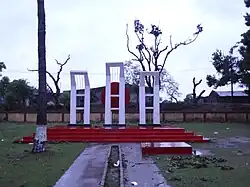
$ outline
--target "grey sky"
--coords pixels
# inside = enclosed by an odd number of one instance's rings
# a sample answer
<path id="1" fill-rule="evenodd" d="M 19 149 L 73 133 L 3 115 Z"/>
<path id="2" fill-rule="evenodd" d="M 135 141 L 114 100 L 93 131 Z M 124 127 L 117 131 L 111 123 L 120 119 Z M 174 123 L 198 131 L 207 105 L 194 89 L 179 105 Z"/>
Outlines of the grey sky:
<path id="1" fill-rule="evenodd" d="M 226 51 L 240 39 L 240 34 L 244 32 L 245 28 L 243 16 L 246 11 L 243 0 L 234 0 L 229 2 L 226 0 L 212 0 L 208 1 L 200 0 L 157 0 L 153 1 L 147 0 L 128 0 L 124 1 L 110 0 L 94 0 L 90 1 L 76 0 L 72 1 L 68 0 L 45 0 L 46 8 L 47 34 L 47 69 L 52 72 L 56 73 L 57 69 L 57 65 L 54 60 L 55 58 L 61 61 L 65 60 L 70 53 L 71 59 L 65 68 L 61 78 L 61 89 L 69 89 L 69 71 L 72 69 L 87 70 L 90 75 L 90 83 L 92 87 L 101 86 L 105 84 L 105 62 L 119 62 L 127 60 L 131 58 L 126 48 L 126 38 L 125 31 L 127 22 L 129 25 L 129 30 L 131 38 L 131 48 L 136 45 L 136 39 L 133 34 L 133 19 L 139 19 L 144 23 L 146 27 L 150 27 L 150 23 L 159 24 L 163 31 L 163 41 L 166 45 L 169 40 L 169 34 L 173 35 L 173 42 L 178 42 L 184 40 L 194 32 L 198 23 L 202 23 L 204 27 L 204 31 L 194 44 L 180 48 L 171 54 L 165 67 L 180 85 L 180 91 L 184 96 L 192 91 L 192 79 L 194 75 L 198 79 L 203 79 L 203 83 L 198 90 L 207 89 L 205 95 L 209 94 L 211 88 L 207 87 L 205 78 L 208 73 L 213 73 L 214 71 L 210 61 L 211 55 L 217 48 Z M 1 26 L 0 33 L 0 61 L 4 61 L 7 66 L 7 70 L 2 74 L 14 79 L 23 78 L 27 79 L 32 85 L 36 86 L 38 81 L 37 73 L 28 72 L 26 68 L 37 69 L 37 32 L 36 1 L 28 0 L 0 0 L 0 22 Z M 51 81 L 48 76 L 48 82 L 51 83 Z M 225 90 L 225 88 L 220 88 L 220 90 Z"/>

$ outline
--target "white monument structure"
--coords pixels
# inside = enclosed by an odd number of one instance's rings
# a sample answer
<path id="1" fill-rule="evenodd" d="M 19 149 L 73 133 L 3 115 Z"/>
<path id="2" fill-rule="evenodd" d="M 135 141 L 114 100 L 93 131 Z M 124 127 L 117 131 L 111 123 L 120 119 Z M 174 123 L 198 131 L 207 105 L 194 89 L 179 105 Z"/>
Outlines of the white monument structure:
<path id="1" fill-rule="evenodd" d="M 124 68 L 124 64 L 121 62 L 117 62 L 119 63 L 106 63 L 106 79 L 105 98 L 105 125 L 112 125 L 112 110 L 118 110 L 119 112 L 119 125 L 125 125 L 125 85 Z M 111 68 L 119 68 L 119 94 L 117 95 L 112 95 L 111 92 L 111 82 L 114 81 L 110 79 L 112 78 Z M 113 97 L 119 97 L 119 107 L 117 108 L 111 108 L 111 98 Z"/>
<path id="2" fill-rule="evenodd" d="M 70 124 L 72 125 L 76 124 L 76 116 L 77 110 L 83 110 L 84 112 L 83 118 L 84 120 L 84 125 L 90 125 L 90 85 L 87 71 L 73 70 L 71 71 L 70 72 L 71 85 L 70 98 Z M 77 106 L 77 98 L 80 97 L 84 97 L 84 106 Z M 84 89 L 84 92 L 85 93 L 77 93 L 77 90 L 82 90 Z M 80 81 L 76 81 L 78 76 L 78 80 L 80 79 Z M 80 87 L 81 88 L 78 88 L 79 84 L 81 84 Z M 84 84 L 84 88 L 83 87 L 83 82 Z M 83 80 L 84 78 L 84 82 Z"/>
<path id="3" fill-rule="evenodd" d="M 141 125 L 145 125 L 146 123 L 146 109 L 152 109 L 153 111 L 153 124 L 160 124 L 160 106 L 159 87 L 159 72 L 143 71 L 144 72 L 140 72 L 140 76 L 139 95 L 139 120 L 140 118 L 139 123 Z M 147 77 L 153 77 L 153 93 L 149 93 L 145 94 L 145 78 Z M 146 97 L 153 97 L 153 106 L 147 107 L 146 104 Z"/>

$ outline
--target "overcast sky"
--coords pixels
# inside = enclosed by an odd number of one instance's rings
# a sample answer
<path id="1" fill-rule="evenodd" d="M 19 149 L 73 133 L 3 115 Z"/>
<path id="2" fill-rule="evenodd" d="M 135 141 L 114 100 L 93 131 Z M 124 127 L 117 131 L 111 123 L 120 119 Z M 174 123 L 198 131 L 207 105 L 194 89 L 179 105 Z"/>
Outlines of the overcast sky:
<path id="1" fill-rule="evenodd" d="M 90 0 L 86 1 L 80 0 L 45 0 L 47 29 L 47 70 L 55 74 L 58 68 L 54 58 L 63 61 L 71 54 L 71 59 L 64 69 L 61 79 L 61 88 L 64 90 L 70 87 L 69 71 L 74 69 L 85 70 L 89 72 L 91 87 L 102 86 L 105 84 L 105 62 L 123 62 L 130 59 L 131 57 L 126 48 L 126 37 L 125 32 L 127 22 L 129 25 L 129 33 L 131 36 L 131 48 L 136 45 L 136 39 L 133 32 L 133 19 L 140 19 L 149 29 L 151 23 L 155 24 L 159 24 L 163 32 L 162 40 L 166 43 L 169 42 L 169 35 L 172 34 L 174 43 L 181 41 L 192 35 L 196 29 L 196 25 L 200 23 L 204 26 L 204 31 L 197 40 L 196 42 L 188 46 L 184 46 L 173 52 L 169 57 L 165 67 L 174 78 L 180 85 L 180 91 L 182 94 L 182 99 L 187 94 L 192 92 L 192 78 L 195 76 L 197 80 L 202 79 L 203 83 L 197 90 L 207 89 L 204 95 L 208 95 L 211 90 L 206 84 L 206 75 L 214 73 L 213 67 L 210 61 L 212 53 L 218 48 L 227 52 L 231 46 L 240 40 L 240 36 L 246 29 L 244 22 L 243 16 L 247 10 L 243 0 L 233 0 L 229 2 L 228 0 L 164 0 L 128 0 L 124 1 L 112 0 Z M 3 72 L 3 76 L 8 76 L 12 79 L 24 78 L 28 80 L 31 85 L 37 86 L 38 79 L 36 72 L 28 72 L 26 68 L 37 69 L 37 6 L 35 0 L 0 0 L 0 61 L 4 61 L 8 69 Z M 52 83 L 49 77 L 47 82 Z M 221 88 L 218 90 L 224 90 L 228 88 Z"/>

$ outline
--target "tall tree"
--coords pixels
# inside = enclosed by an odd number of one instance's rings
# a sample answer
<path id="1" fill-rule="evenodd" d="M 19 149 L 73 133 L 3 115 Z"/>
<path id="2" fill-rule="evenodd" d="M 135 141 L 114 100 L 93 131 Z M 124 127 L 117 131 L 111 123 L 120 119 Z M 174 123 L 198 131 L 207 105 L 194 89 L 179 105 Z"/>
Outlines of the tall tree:
<path id="1" fill-rule="evenodd" d="M 37 117 L 37 121 L 36 134 L 34 138 L 34 143 L 33 147 L 32 152 L 37 153 L 46 151 L 45 150 L 45 144 L 47 140 L 47 98 L 46 77 L 46 32 L 45 15 L 45 11 L 44 0 L 37 0 L 37 5 L 38 27 L 38 71 L 39 81 L 38 96 Z"/>
<path id="2" fill-rule="evenodd" d="M 4 62 L 0 62 L 0 72 L 4 71 L 2 70 L 7 68 L 6 67 L 6 66 Z M 0 74 L 1 77 L 3 75 L 1 74 Z"/>
<path id="3" fill-rule="evenodd" d="M 128 32 L 128 24 L 127 27 L 126 31 L 127 41 L 127 49 L 129 53 L 133 56 L 133 61 L 139 62 L 140 65 L 142 69 L 142 71 L 159 71 L 161 74 L 164 69 L 165 64 L 167 60 L 167 59 L 172 52 L 181 46 L 185 46 L 190 44 L 194 42 L 198 37 L 201 32 L 203 31 L 203 27 L 199 24 L 198 26 L 197 24 L 197 32 L 193 33 L 192 37 L 185 40 L 185 41 L 174 44 L 173 45 L 172 36 L 170 36 L 169 40 L 169 45 L 163 46 L 165 47 L 160 48 L 161 41 L 162 31 L 158 26 L 152 24 L 151 26 L 151 30 L 147 32 L 145 32 L 145 28 L 143 24 L 139 20 L 135 20 L 134 23 L 134 32 L 138 39 L 138 44 L 136 47 L 136 52 L 132 51 L 130 47 L 129 40 L 130 40 Z M 145 39 L 145 35 L 148 34 L 153 37 L 153 44 L 151 45 L 146 44 Z M 146 82 L 149 87 L 152 87 L 152 80 L 150 77 L 146 77 Z M 160 57 L 162 56 L 164 57 L 162 62 L 160 62 Z"/>
<path id="4" fill-rule="evenodd" d="M 31 87 L 26 80 L 22 79 L 14 80 L 11 82 L 10 83 L 8 77 L 3 77 L 3 78 L 0 82 L 0 92 L 2 92 L 4 98 L 4 102 L 7 109 L 16 109 L 25 108 L 28 106 L 26 105 L 31 103 L 30 102 L 35 93 L 35 88 Z"/>
<path id="5" fill-rule="evenodd" d="M 160 92 L 165 95 L 166 95 L 169 100 L 171 101 L 175 101 L 177 102 L 181 94 L 179 92 L 179 85 L 173 78 L 166 70 L 165 67 L 162 71 L 162 72 L 160 75 Z M 135 85 L 139 85 L 140 79 L 140 73 L 141 69 L 140 65 L 137 64 L 130 61 L 127 61 L 124 66 L 125 72 L 125 82 L 128 84 Z"/>
<path id="6" fill-rule="evenodd" d="M 0 82 L 0 96 L 4 97 L 7 91 L 7 88 L 10 83 L 10 81 L 9 77 L 6 76 L 2 77 L 2 78 Z"/>
<path id="7" fill-rule="evenodd" d="M 63 67 L 67 64 L 70 59 L 70 55 L 68 55 L 68 57 L 63 63 L 59 62 L 56 58 L 55 60 L 57 64 L 59 67 L 56 77 L 52 76 L 54 75 L 48 71 L 45 72 L 49 75 L 49 76 L 53 82 L 54 84 L 55 90 L 56 88 L 55 94 L 53 94 L 55 102 L 55 106 L 58 107 L 60 106 L 60 97 L 61 91 L 59 83 L 60 83 L 61 74 L 63 70 Z M 47 82 L 48 91 L 49 89 L 50 93 L 54 93 L 52 88 Z M 39 71 L 37 70 L 29 70 L 28 68 L 28 71 Z"/>
<path id="8" fill-rule="evenodd" d="M 245 85 L 246 85 L 249 98 L 249 103 L 250 101 L 250 14 L 248 13 L 246 13 L 245 17 L 244 15 L 245 23 L 245 24 L 248 28 L 248 30 L 240 36 L 242 36 L 242 38 L 240 42 L 242 44 L 239 49 L 239 53 L 241 54 L 242 58 L 242 60 L 240 64 L 239 62 L 239 67 L 241 70 L 241 83 Z M 250 8 L 250 2 L 249 0 L 245 0 L 245 6 L 248 8 Z"/>
<path id="9" fill-rule="evenodd" d="M 233 56 L 232 51 L 230 50 L 228 55 L 222 54 L 224 53 L 220 50 L 215 50 L 217 51 L 212 54 L 212 63 L 215 69 L 216 69 L 216 73 L 220 75 L 217 79 L 215 75 L 207 75 L 206 80 L 207 78 L 207 83 L 209 87 L 213 87 L 212 86 L 216 89 L 219 87 L 224 86 L 230 84 L 231 86 L 231 99 L 233 99 L 233 85 L 239 82 L 239 73 L 238 75 L 239 70 L 238 66 L 239 60 L 238 58 Z"/>

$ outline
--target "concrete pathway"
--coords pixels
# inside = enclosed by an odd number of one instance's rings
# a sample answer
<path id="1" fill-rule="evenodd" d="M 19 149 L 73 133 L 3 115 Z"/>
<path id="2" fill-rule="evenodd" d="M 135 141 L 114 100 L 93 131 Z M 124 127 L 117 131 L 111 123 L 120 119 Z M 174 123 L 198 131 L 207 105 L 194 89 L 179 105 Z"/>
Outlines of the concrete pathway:
<path id="1" fill-rule="evenodd" d="M 57 182 L 54 187 L 96 187 L 100 186 L 105 166 L 106 161 L 108 158 L 108 154 L 110 146 L 111 145 L 93 144 L 89 146 L 91 147 L 86 148 L 80 156 L 76 159 L 72 165 L 65 173 Z"/>
<path id="2" fill-rule="evenodd" d="M 124 160 L 126 165 L 127 165 L 125 169 L 124 170 L 124 180 L 125 178 L 124 185 L 125 187 L 129 187 L 134 186 L 130 183 L 132 182 L 136 182 L 138 183 L 137 187 L 170 187 L 166 182 L 165 178 L 160 174 L 160 169 L 156 166 L 151 158 L 142 158 L 140 144 L 132 144 L 125 143 L 127 144 L 121 144 L 120 147 L 121 145 L 122 154 L 124 154 Z"/>

